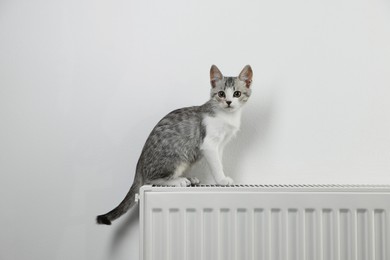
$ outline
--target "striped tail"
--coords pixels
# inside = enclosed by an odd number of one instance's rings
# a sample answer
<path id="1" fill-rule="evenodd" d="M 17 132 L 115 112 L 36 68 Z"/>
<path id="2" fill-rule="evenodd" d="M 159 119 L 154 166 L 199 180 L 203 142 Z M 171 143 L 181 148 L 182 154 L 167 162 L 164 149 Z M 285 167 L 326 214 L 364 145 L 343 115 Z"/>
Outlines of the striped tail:
<path id="1" fill-rule="evenodd" d="M 106 214 L 97 216 L 96 220 L 98 224 L 100 224 L 111 225 L 111 221 L 112 221 L 118 218 L 128 211 L 128 210 L 134 206 L 135 202 L 135 196 L 139 191 L 139 189 L 142 185 L 142 181 L 141 176 L 140 174 L 136 174 L 134 181 L 129 191 L 125 197 L 119 205 L 115 208 Z"/>

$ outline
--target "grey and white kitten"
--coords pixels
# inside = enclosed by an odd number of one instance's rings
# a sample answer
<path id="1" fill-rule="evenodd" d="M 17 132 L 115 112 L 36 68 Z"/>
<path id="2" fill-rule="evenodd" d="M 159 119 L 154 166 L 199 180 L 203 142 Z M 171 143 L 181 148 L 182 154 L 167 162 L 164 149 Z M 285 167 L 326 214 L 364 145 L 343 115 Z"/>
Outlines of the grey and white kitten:
<path id="1" fill-rule="evenodd" d="M 224 174 L 222 163 L 222 154 L 225 146 L 240 128 L 241 108 L 248 100 L 251 94 L 252 70 L 249 65 L 245 66 L 238 77 L 224 77 L 218 68 L 214 64 L 210 70 L 210 79 L 211 85 L 210 100 L 201 106 L 188 107 L 176 110 L 165 116 L 154 128 L 146 141 L 136 167 L 136 171 L 134 181 L 128 193 L 121 203 L 113 210 L 103 215 L 97 216 L 97 223 L 110 225 L 112 221 L 118 218 L 135 204 L 135 195 L 143 184 L 151 184 L 181 186 L 187 186 L 200 183 L 197 178 L 186 178 L 184 174 L 193 164 L 203 157 L 206 159 L 216 183 L 220 185 L 233 185 L 233 180 Z"/>

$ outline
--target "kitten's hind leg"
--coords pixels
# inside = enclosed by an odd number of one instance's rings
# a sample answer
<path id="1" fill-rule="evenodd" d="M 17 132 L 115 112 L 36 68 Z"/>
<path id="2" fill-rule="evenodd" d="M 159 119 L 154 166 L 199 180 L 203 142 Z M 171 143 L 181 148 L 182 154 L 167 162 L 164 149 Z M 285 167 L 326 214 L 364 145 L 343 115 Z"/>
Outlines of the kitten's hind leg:
<path id="1" fill-rule="evenodd" d="M 182 177 L 177 177 L 179 178 L 171 179 L 158 179 L 152 180 L 147 183 L 151 184 L 167 186 L 186 187 L 191 185 L 191 181 L 189 179 Z"/>
<path id="2" fill-rule="evenodd" d="M 194 177 L 190 177 L 188 178 L 191 184 L 192 185 L 196 185 L 200 184 L 200 182 L 198 178 Z"/>
<path id="3" fill-rule="evenodd" d="M 189 164 L 185 162 L 180 162 L 182 163 L 178 163 L 172 175 L 171 174 L 169 178 L 163 178 L 151 180 L 148 182 L 151 184 L 162 185 L 167 186 L 186 187 L 191 185 L 192 183 L 191 179 L 186 178 L 182 176 L 187 169 L 189 168 Z M 196 179 L 192 181 L 196 182 Z M 198 182 L 199 184 L 199 179 Z"/>
<path id="4" fill-rule="evenodd" d="M 184 177 L 178 177 L 178 178 L 170 180 L 167 181 L 166 184 L 167 185 L 175 186 L 180 187 L 186 187 L 191 185 L 191 181 L 188 179 Z"/>

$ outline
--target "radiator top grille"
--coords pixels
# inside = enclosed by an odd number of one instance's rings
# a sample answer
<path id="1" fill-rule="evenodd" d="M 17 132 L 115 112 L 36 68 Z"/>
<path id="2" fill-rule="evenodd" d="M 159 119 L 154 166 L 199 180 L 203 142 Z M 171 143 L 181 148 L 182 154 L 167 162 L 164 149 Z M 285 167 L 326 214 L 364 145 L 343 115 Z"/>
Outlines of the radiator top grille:
<path id="1" fill-rule="evenodd" d="M 352 188 L 352 189 L 357 188 L 383 188 L 390 189 L 390 185 L 360 184 L 247 184 L 227 185 L 205 184 L 200 184 L 198 185 L 193 185 L 186 187 L 180 187 L 165 185 L 150 185 L 153 187 L 159 187 L 182 188 L 203 188 L 207 187 L 226 188 L 282 188 L 341 188 L 345 189 Z"/>
<path id="2" fill-rule="evenodd" d="M 174 192 L 178 191 L 182 192 L 197 192 L 204 191 L 208 190 L 217 192 L 218 191 L 250 191 L 269 192 L 274 191 L 287 192 L 291 191 L 302 192 L 310 191 L 311 192 L 383 192 L 390 193 L 390 185 L 375 185 L 369 184 L 365 185 L 359 184 L 245 184 L 229 185 L 225 186 L 221 185 L 205 184 L 200 185 L 193 185 L 186 187 L 167 186 L 161 185 L 147 185 L 143 187 L 148 190 L 148 187 L 154 190 L 166 191 L 170 191 Z"/>

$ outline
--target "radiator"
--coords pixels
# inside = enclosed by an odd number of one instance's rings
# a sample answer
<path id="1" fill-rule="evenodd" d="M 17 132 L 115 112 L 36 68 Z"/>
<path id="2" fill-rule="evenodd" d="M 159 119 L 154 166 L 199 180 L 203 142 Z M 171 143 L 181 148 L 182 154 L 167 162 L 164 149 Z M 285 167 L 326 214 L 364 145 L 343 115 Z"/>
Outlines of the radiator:
<path id="1" fill-rule="evenodd" d="M 220 186 L 207 185 L 181 188 L 177 187 L 143 186 L 138 197 L 140 204 L 140 260 L 147 260 L 352 260 L 390 260 L 390 214 L 390 186 L 322 185 L 250 185 Z"/>

